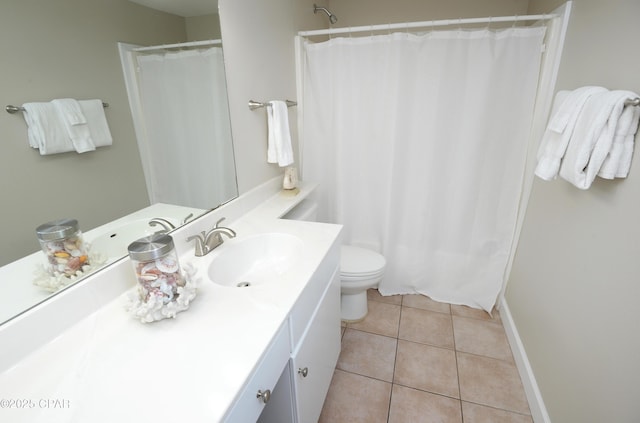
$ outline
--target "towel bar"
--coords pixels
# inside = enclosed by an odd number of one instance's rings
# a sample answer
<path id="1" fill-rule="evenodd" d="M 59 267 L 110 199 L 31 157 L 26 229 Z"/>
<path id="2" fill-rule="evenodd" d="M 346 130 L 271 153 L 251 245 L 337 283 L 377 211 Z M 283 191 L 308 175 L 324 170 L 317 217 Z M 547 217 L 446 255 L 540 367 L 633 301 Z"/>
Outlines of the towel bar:
<path id="1" fill-rule="evenodd" d="M 254 110 L 260 108 L 266 107 L 270 104 L 267 103 L 259 102 L 252 100 L 248 101 L 248 106 L 250 110 Z M 287 107 L 297 106 L 297 102 L 289 100 L 285 100 Z"/>
<path id="2" fill-rule="evenodd" d="M 21 111 L 25 111 L 26 110 L 22 107 L 15 106 L 11 105 L 7 105 L 5 108 L 6 111 L 11 114 L 14 114 Z M 105 102 L 102 102 L 104 108 L 109 107 L 109 104 Z"/>
<path id="3" fill-rule="evenodd" d="M 640 97 L 638 98 L 632 99 L 628 99 L 625 101 L 625 105 L 627 106 L 629 105 L 636 106 L 640 106 Z"/>

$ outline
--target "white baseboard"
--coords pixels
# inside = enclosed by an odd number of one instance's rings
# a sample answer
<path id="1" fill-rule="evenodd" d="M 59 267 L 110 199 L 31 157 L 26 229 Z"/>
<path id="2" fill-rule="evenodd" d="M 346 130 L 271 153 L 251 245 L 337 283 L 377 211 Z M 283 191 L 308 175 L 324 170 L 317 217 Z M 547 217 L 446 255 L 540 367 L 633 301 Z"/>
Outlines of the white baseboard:
<path id="1" fill-rule="evenodd" d="M 548 414 L 540 391 L 531 367 L 525 350 L 509 308 L 505 298 L 502 297 L 500 303 L 500 315 L 514 358 L 519 373 L 521 378 L 534 423 L 552 423 Z"/>

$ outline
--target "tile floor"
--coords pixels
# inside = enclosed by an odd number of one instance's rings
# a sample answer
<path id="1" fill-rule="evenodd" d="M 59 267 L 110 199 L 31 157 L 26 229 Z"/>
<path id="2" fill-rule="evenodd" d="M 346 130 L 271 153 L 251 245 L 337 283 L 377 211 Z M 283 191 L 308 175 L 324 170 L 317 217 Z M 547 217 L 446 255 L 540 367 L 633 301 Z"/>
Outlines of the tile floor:
<path id="1" fill-rule="evenodd" d="M 485 312 L 466 307 L 439 303 L 419 295 L 381 297 L 376 290 L 368 290 L 369 312 L 363 322 L 343 324 L 342 350 L 320 418 L 319 423 L 433 423 L 533 423 L 527 401 L 498 312 L 492 318 Z"/>

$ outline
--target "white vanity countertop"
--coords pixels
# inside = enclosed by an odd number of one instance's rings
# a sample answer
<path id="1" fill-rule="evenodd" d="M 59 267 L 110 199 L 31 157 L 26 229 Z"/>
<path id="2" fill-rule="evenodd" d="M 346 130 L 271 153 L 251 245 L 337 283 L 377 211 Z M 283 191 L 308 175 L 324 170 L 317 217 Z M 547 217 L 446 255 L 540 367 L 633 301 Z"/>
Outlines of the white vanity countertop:
<path id="1" fill-rule="evenodd" d="M 259 207 L 228 225 L 238 233 L 237 241 L 246 235 L 265 232 L 289 233 L 300 238 L 305 244 L 292 276 L 284 277 L 277 286 L 264 285 L 247 288 L 226 288 L 207 281 L 205 272 L 199 271 L 200 283 L 197 296 L 188 311 L 178 314 L 177 318 L 146 324 L 140 323 L 124 311 L 124 294 L 102 306 L 97 311 L 80 321 L 0 375 L 0 422 L 144 422 L 159 421 L 216 422 L 222 419 L 256 366 L 308 281 L 331 247 L 339 238 L 341 226 L 306 222 L 280 220 L 271 215 L 275 198 L 264 203 L 264 215 Z M 210 262 L 212 257 L 195 258 L 191 250 L 180 255 L 181 264 Z M 131 270 L 131 287 L 136 281 Z"/>

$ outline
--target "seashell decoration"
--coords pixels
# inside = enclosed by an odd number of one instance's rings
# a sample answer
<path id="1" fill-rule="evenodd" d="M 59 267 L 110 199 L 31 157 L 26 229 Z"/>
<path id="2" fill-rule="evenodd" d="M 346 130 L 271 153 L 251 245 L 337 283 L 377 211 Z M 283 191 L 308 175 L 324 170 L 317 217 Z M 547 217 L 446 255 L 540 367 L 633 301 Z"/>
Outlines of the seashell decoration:
<path id="1" fill-rule="evenodd" d="M 83 241 L 82 234 L 79 229 L 77 220 L 73 219 L 61 219 L 63 220 L 53 221 L 39 226 L 36 231 L 42 250 L 46 257 L 50 275 L 56 277 L 61 275 L 67 277 L 71 277 L 76 275 L 80 271 L 90 264 L 88 251 Z"/>
<path id="2" fill-rule="evenodd" d="M 196 296 L 196 287 L 182 273 L 172 239 L 170 235 L 158 233 L 135 241 L 128 246 L 129 256 L 134 268 L 137 280 L 136 298 L 130 299 L 129 311 L 143 322 L 150 322 L 166 318 L 174 318 L 178 312 L 188 309 L 190 303 Z"/>

